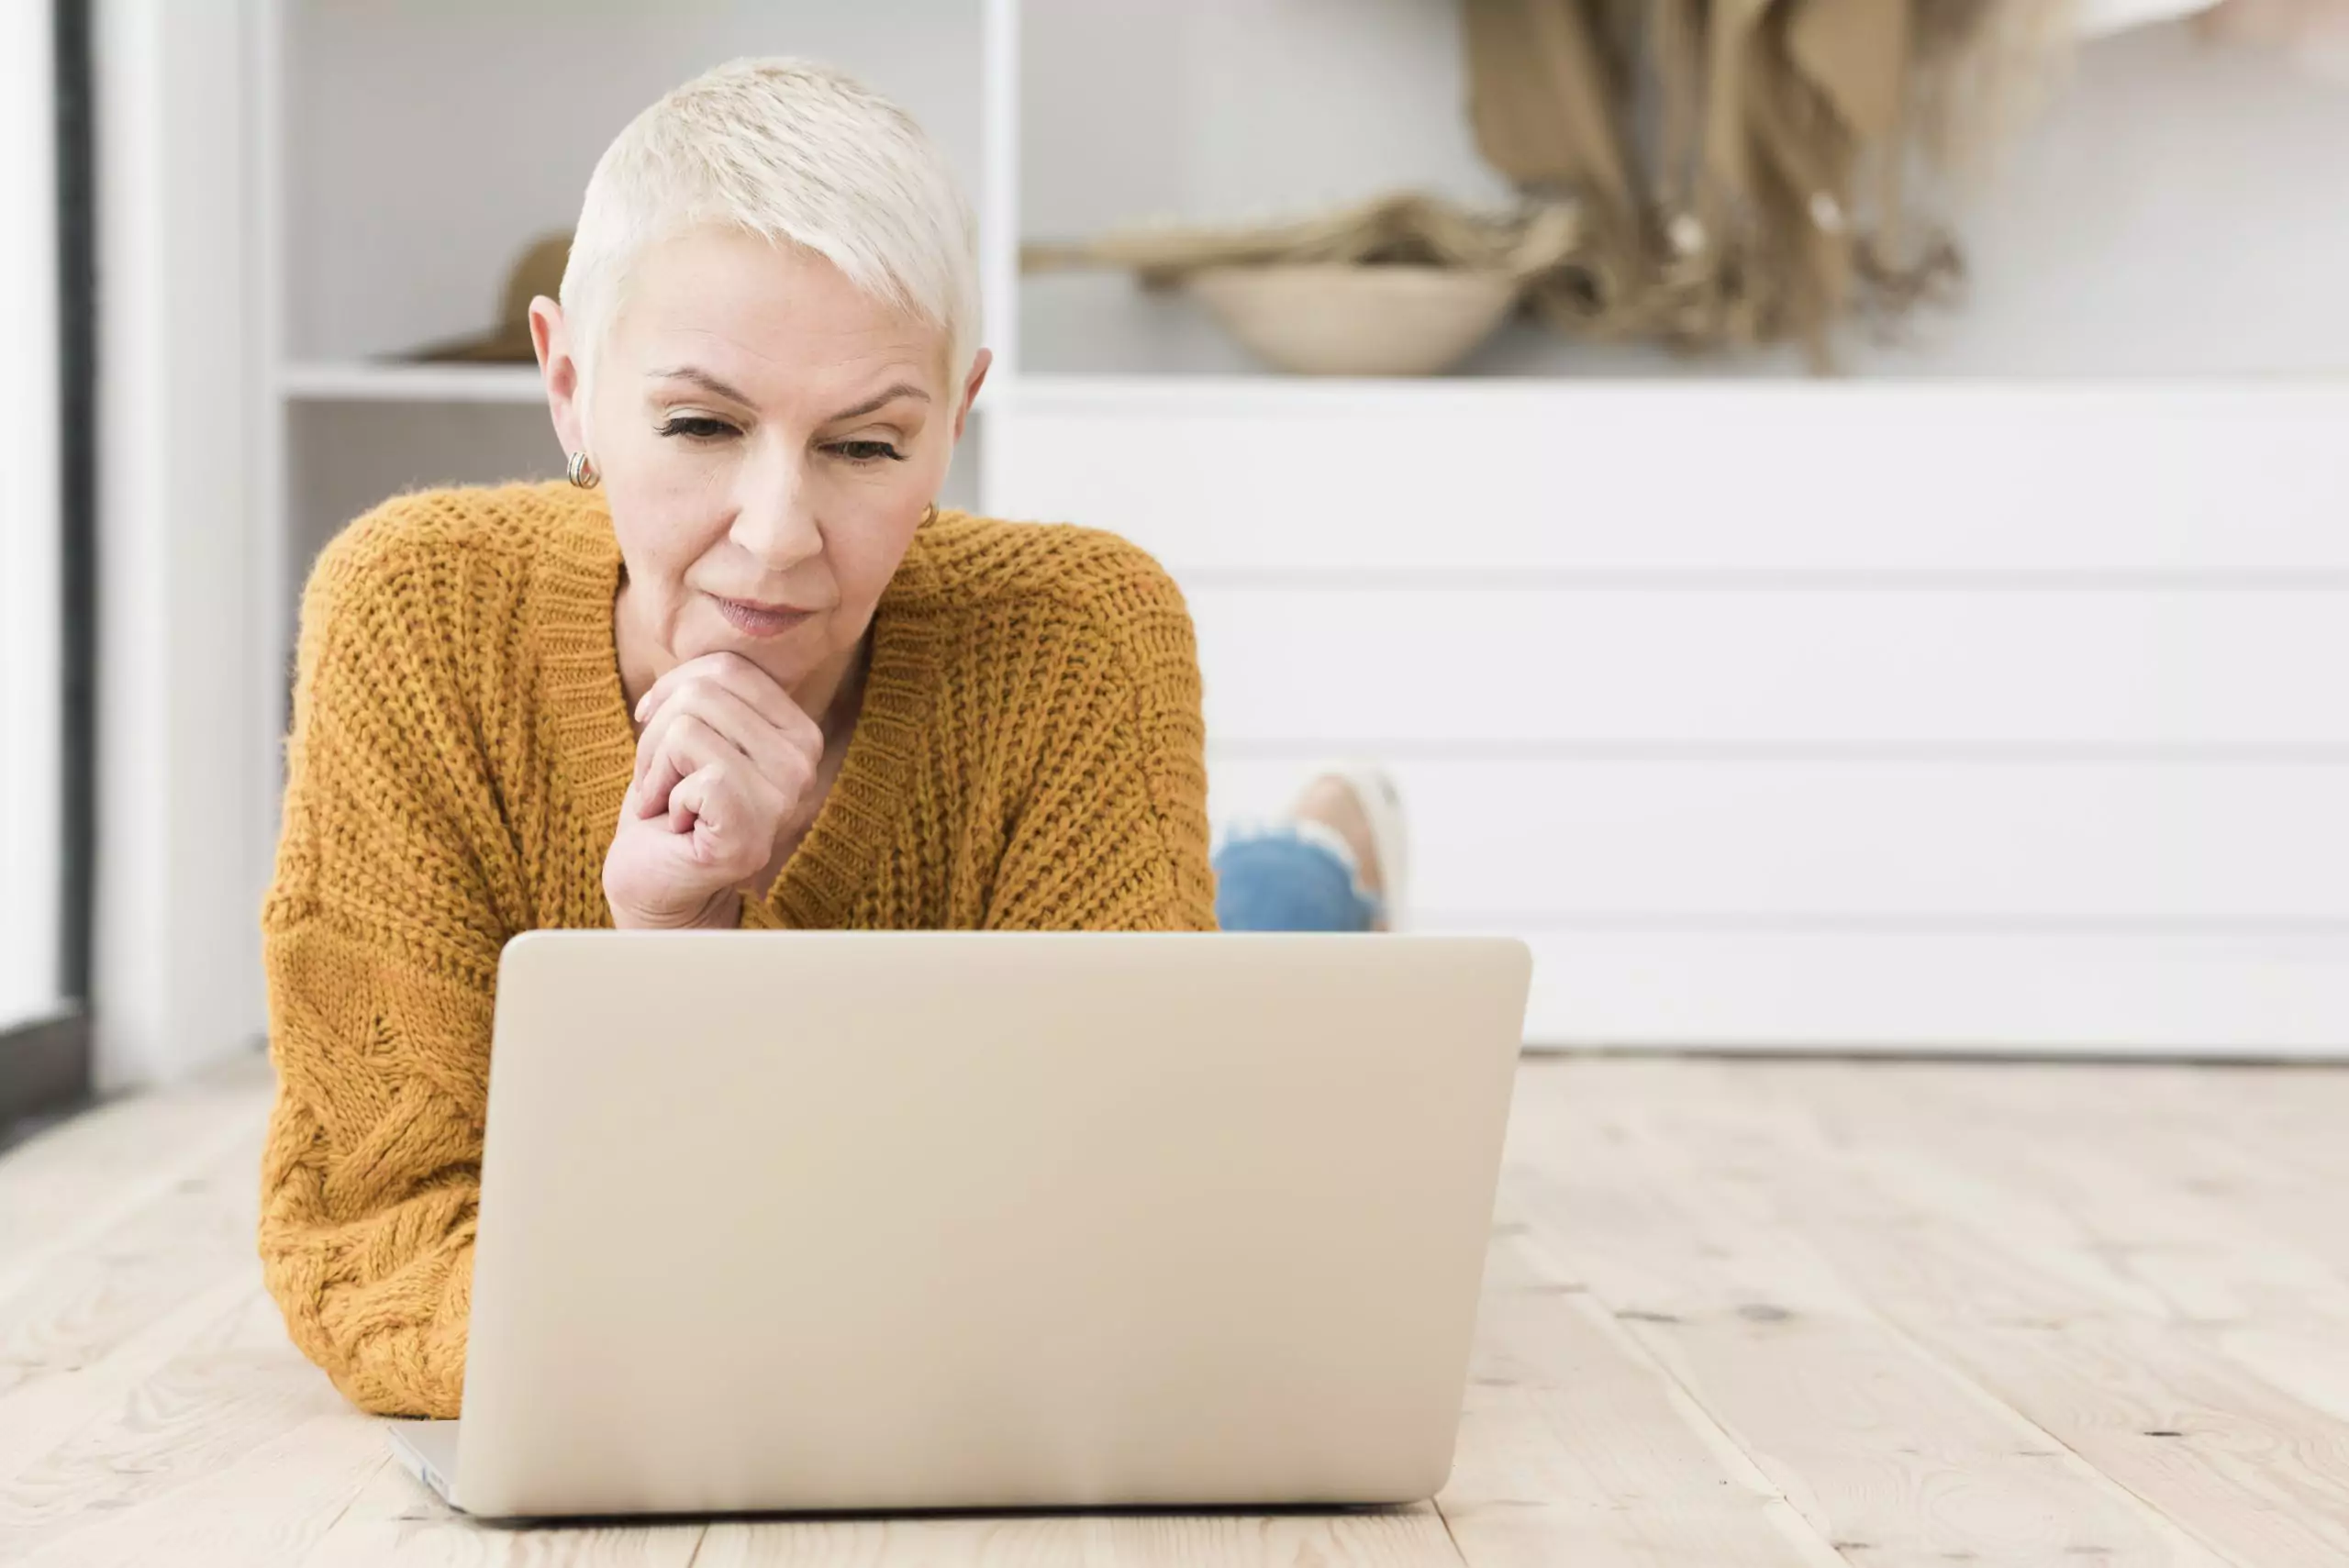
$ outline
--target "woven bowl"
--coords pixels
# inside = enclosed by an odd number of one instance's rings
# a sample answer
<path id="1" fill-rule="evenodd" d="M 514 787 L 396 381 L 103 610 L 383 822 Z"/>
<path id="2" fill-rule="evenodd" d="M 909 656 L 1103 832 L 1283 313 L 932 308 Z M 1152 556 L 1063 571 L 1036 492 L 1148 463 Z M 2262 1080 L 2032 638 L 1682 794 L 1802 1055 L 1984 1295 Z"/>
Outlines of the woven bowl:
<path id="1" fill-rule="evenodd" d="M 1485 341 L 1507 316 L 1517 295 L 1516 284 L 1505 274 L 1426 266 L 1316 264 L 1211 268 L 1190 278 L 1189 286 L 1230 335 L 1254 355 L 1278 369 L 1307 374 L 1379 376 L 1426 375 L 1451 369 Z"/>

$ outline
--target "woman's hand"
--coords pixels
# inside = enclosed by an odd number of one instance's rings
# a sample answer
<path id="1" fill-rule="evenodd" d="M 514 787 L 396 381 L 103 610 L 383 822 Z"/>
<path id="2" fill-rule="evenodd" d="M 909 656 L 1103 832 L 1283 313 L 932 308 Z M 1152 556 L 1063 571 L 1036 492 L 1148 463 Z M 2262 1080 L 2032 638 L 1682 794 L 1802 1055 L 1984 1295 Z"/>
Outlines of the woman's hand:
<path id="1" fill-rule="evenodd" d="M 641 725 L 635 772 L 605 864 L 602 884 L 617 929 L 725 929 L 738 924 L 742 892 L 765 893 L 758 884 L 814 786 L 823 749 L 822 730 L 764 671 L 739 653 L 718 652 L 686 661 L 659 679 L 640 702 L 636 715 Z"/>

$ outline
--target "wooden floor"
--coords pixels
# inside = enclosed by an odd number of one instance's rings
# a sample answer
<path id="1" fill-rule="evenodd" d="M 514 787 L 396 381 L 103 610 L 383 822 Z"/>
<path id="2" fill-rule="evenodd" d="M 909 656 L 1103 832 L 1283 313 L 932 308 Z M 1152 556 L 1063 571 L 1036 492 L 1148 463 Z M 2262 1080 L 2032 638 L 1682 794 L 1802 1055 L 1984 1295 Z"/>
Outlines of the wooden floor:
<path id="1" fill-rule="evenodd" d="M 2349 1070 L 1533 1059 L 1523 1068 L 1455 1476 L 1435 1507 L 1350 1514 L 1094 1516 L 508 1530 L 454 1518 L 387 1461 L 383 1438 L 290 1349 L 252 1262 L 255 1153 L 268 1085 L 259 1065 L 187 1093 L 115 1105 L 0 1157 L 0 1562 L 44 1564 L 611 1563 L 730 1568 L 751 1564 L 1468 1563 L 1503 1568 L 1795 1568 L 1800 1564 L 2335 1567 L 2349 1563 Z"/>

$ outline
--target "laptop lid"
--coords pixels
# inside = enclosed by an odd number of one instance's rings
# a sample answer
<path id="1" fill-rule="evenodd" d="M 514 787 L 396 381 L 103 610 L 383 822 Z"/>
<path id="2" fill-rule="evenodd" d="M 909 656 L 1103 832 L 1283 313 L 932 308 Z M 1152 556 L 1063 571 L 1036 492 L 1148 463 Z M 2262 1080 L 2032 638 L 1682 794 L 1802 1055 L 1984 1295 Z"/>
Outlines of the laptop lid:
<path id="1" fill-rule="evenodd" d="M 496 1515 L 1404 1501 L 1431 1496 L 1450 1468 L 1531 961 L 1515 940 L 1441 937 L 534 931 L 508 943 L 501 964 L 457 1492 L 471 1511 Z"/>

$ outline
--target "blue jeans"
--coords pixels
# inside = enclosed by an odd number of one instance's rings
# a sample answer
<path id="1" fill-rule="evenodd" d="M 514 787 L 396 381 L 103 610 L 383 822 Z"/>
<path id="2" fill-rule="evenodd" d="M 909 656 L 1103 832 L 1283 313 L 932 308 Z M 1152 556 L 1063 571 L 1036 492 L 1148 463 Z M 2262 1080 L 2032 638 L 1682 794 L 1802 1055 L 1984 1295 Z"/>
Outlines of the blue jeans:
<path id="1" fill-rule="evenodd" d="M 1353 858 L 1341 838 L 1316 824 L 1287 823 L 1259 828 L 1234 828 L 1212 858 L 1217 879 L 1217 915 L 1219 927 L 1225 931 L 1289 931 L 1362 932 L 1370 930 L 1381 913 L 1379 900 L 1360 886 Z"/>

